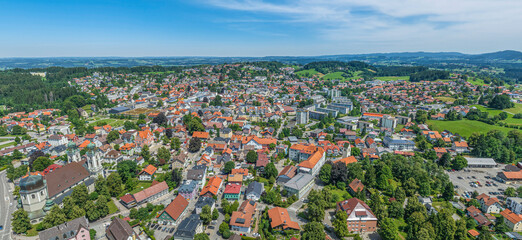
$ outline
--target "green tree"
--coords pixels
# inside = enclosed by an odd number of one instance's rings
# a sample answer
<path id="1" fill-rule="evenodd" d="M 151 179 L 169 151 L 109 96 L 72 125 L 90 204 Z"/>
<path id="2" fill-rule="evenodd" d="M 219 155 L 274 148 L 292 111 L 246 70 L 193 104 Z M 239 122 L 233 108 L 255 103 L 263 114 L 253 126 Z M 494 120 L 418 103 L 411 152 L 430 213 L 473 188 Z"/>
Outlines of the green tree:
<path id="1" fill-rule="evenodd" d="M 340 238 L 342 238 L 348 236 L 349 232 L 347 226 L 347 220 L 348 216 L 347 216 L 346 212 L 342 211 L 337 211 L 334 221 L 332 222 L 332 226 L 333 224 L 335 234 Z"/>
<path id="2" fill-rule="evenodd" d="M 204 233 L 199 233 L 195 235 L 194 236 L 194 240 L 210 240 L 209 236 Z"/>
<path id="3" fill-rule="evenodd" d="M 42 171 L 44 170 L 49 166 L 53 164 L 53 161 L 46 157 L 39 157 L 31 164 L 32 171 Z"/>
<path id="4" fill-rule="evenodd" d="M 274 164 L 275 163 L 270 162 L 266 165 L 264 173 L 265 178 L 276 178 L 278 176 L 278 172 Z"/>
<path id="5" fill-rule="evenodd" d="M 503 94 L 501 95 L 496 95 L 489 103 L 489 107 L 499 109 L 503 109 L 510 108 L 514 107 L 514 103 L 513 103 L 508 95 Z"/>
<path id="6" fill-rule="evenodd" d="M 119 132 L 115 130 L 111 131 L 110 131 L 106 138 L 108 143 L 110 143 L 118 139 L 120 136 Z"/>
<path id="7" fill-rule="evenodd" d="M 193 152 L 191 153 L 198 152 L 200 150 L 201 146 L 201 140 L 198 138 L 191 138 L 190 143 L 189 141 L 189 146 L 188 148 L 189 152 Z"/>
<path id="8" fill-rule="evenodd" d="M 319 179 L 325 183 L 325 184 L 329 184 L 331 180 L 331 175 L 332 165 L 329 163 L 327 163 L 323 165 L 319 173 Z"/>
<path id="9" fill-rule="evenodd" d="M 122 185 L 123 183 L 119 173 L 115 172 L 116 173 L 111 173 L 108 177 L 106 182 L 108 191 L 111 197 L 116 197 L 120 195 L 122 191 Z"/>
<path id="10" fill-rule="evenodd" d="M 100 216 L 95 204 L 93 201 L 90 200 L 86 202 L 85 203 L 83 207 L 84 207 L 86 214 L 86 216 L 91 222 L 97 220 Z"/>
<path id="11" fill-rule="evenodd" d="M 454 237 L 455 240 L 463 240 L 467 239 L 467 234 L 466 221 L 463 219 L 461 219 L 456 222 L 456 229 Z"/>
<path id="12" fill-rule="evenodd" d="M 135 161 L 127 160 L 126 161 L 122 161 L 117 164 L 117 171 L 121 178 L 121 179 L 124 183 L 127 182 L 128 179 L 136 177 L 137 165 L 137 164 Z"/>
<path id="13" fill-rule="evenodd" d="M 219 211 L 215 208 L 212 212 L 212 220 L 217 220 L 219 217 Z"/>
<path id="14" fill-rule="evenodd" d="M 96 234 L 97 234 L 96 230 L 92 229 L 89 230 L 90 238 L 91 239 L 96 239 Z"/>
<path id="15" fill-rule="evenodd" d="M 66 216 L 65 215 L 61 209 L 56 205 L 54 205 L 44 218 L 43 223 L 42 221 L 42 226 L 46 229 L 59 225 L 66 222 L 67 220 Z"/>
<path id="16" fill-rule="evenodd" d="M 443 190 L 442 195 L 443 199 L 447 200 L 448 201 L 453 199 L 454 197 L 454 188 L 453 184 L 449 181 L 448 181 Z"/>
<path id="17" fill-rule="evenodd" d="M 69 220 L 72 220 L 86 215 L 85 210 L 78 206 L 73 206 L 73 207 L 67 216 Z"/>
<path id="18" fill-rule="evenodd" d="M 303 226 L 303 229 L 302 240 L 310 240 L 325 239 L 326 234 L 325 236 L 324 228 L 323 224 L 320 222 L 309 222 Z"/>
<path id="19" fill-rule="evenodd" d="M 143 157 L 144 161 L 148 162 L 150 160 L 151 156 L 149 149 L 149 146 L 148 145 L 144 145 L 141 150 L 140 155 L 141 156 Z"/>
<path id="20" fill-rule="evenodd" d="M 252 150 L 251 150 L 247 153 L 246 157 L 246 161 L 249 163 L 254 163 L 257 161 L 258 155 L 257 157 L 257 152 L 256 152 Z"/>
<path id="21" fill-rule="evenodd" d="M 170 145 L 171 149 L 173 149 L 177 151 L 181 150 L 180 149 L 181 143 L 180 139 L 175 137 L 171 139 Z"/>
<path id="22" fill-rule="evenodd" d="M 12 223 L 13 231 L 18 234 L 25 233 L 32 228 L 28 214 L 23 208 L 18 208 L 12 215 Z"/>
<path id="23" fill-rule="evenodd" d="M 398 229 L 393 220 L 389 218 L 385 218 L 380 221 L 380 227 L 378 231 L 378 232 L 380 236 L 383 240 L 396 240 L 400 239 L 399 236 Z"/>
<path id="24" fill-rule="evenodd" d="M 99 195 L 98 199 L 95 204 L 96 210 L 98 213 L 100 217 L 104 217 L 108 215 L 109 213 L 108 201 L 107 197 L 103 195 Z"/>
<path id="25" fill-rule="evenodd" d="M 202 220 L 205 225 L 209 224 L 212 219 L 212 215 L 210 206 L 206 205 L 204 206 L 203 207 L 200 215 L 200 219 Z"/>
<path id="26" fill-rule="evenodd" d="M 229 174 L 231 171 L 231 170 L 235 168 L 235 163 L 232 161 L 228 161 L 230 162 L 226 162 L 224 166 L 223 171 L 225 174 Z"/>
<path id="27" fill-rule="evenodd" d="M 158 158 L 161 159 L 165 160 L 167 163 L 170 159 L 171 155 L 169 150 L 168 150 L 164 147 L 160 147 L 158 150 Z"/>
<path id="28" fill-rule="evenodd" d="M 504 194 L 509 197 L 515 197 L 517 195 L 516 191 L 513 187 L 509 187 L 505 190 Z"/>
<path id="29" fill-rule="evenodd" d="M 71 195 L 70 195 L 71 197 L 74 201 L 75 205 L 81 206 L 87 201 L 88 197 L 88 190 L 85 184 L 79 184 L 73 188 L 73 191 Z"/>
<path id="30" fill-rule="evenodd" d="M 465 158 L 462 156 L 458 155 L 453 159 L 452 168 L 456 170 L 460 170 L 466 167 L 467 167 L 468 164 L 466 158 Z"/>

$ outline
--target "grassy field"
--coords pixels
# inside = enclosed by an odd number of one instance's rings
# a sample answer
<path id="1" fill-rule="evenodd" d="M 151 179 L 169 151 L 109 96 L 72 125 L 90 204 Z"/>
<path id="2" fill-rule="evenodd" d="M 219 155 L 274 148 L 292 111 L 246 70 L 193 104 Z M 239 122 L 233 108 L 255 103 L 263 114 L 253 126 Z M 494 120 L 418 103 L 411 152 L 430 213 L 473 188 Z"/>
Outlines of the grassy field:
<path id="1" fill-rule="evenodd" d="M 2 149 L 8 147 L 15 146 L 16 144 L 16 142 L 11 142 L 9 143 L 8 143 L 0 145 L 0 149 Z"/>
<path id="2" fill-rule="evenodd" d="M 401 219 L 393 219 L 393 220 L 395 224 L 399 230 L 400 235 L 405 239 L 407 236 L 406 230 L 407 224 L 406 224 L 404 219 L 400 218 Z"/>
<path id="3" fill-rule="evenodd" d="M 117 207 L 113 201 L 111 201 L 113 200 L 109 201 L 107 205 L 108 205 L 109 210 L 109 214 L 111 214 L 115 213 L 119 211 Z"/>
<path id="4" fill-rule="evenodd" d="M 461 136 L 468 137 L 474 132 L 485 133 L 492 130 L 499 130 L 506 133 L 515 129 L 491 125 L 478 121 L 474 121 L 465 119 L 457 121 L 448 121 L 428 120 L 428 124 L 435 130 L 440 132 L 445 130 L 449 130 L 453 133 L 459 133 Z"/>
<path id="5" fill-rule="evenodd" d="M 90 123 L 89 125 L 92 126 L 97 126 L 97 125 L 99 122 L 102 123 L 104 122 L 112 126 L 113 127 L 118 127 L 123 126 L 124 122 L 128 120 L 116 119 L 102 119 L 104 120 L 99 120 L 95 122 Z M 129 120 L 127 121 L 132 121 L 130 120 Z"/>
<path id="6" fill-rule="evenodd" d="M 408 76 L 383 76 L 381 77 L 376 77 L 375 79 L 383 81 L 387 81 L 404 80 L 409 80 L 410 77 Z"/>
<path id="7" fill-rule="evenodd" d="M 522 104 L 516 103 L 515 102 L 515 107 L 506 109 L 504 109 L 505 111 L 513 114 L 522 113 Z"/>
<path id="8" fill-rule="evenodd" d="M 301 77 L 306 76 L 304 75 L 308 75 L 312 76 L 316 75 L 323 78 L 324 74 L 318 72 L 314 69 L 309 69 L 307 70 L 303 70 L 295 72 L 295 74 Z"/>
<path id="9" fill-rule="evenodd" d="M 444 102 L 453 102 L 457 99 L 450 97 L 435 97 L 435 99 L 438 99 Z"/>
<path id="10" fill-rule="evenodd" d="M 470 78 L 469 77 L 467 81 L 472 84 L 477 86 L 481 86 L 485 85 L 484 81 L 481 79 L 477 78 L 474 80 L 473 80 Z"/>
<path id="11" fill-rule="evenodd" d="M 522 112 L 522 104 L 516 104 L 514 108 L 506 109 L 505 109 L 508 114 L 508 118 L 502 122 L 504 122 L 510 124 L 518 125 L 522 125 L 522 119 L 517 119 L 513 118 L 513 114 L 509 114 L 512 113 L 518 113 Z M 504 111 L 500 110 L 491 108 L 482 106 L 483 105 L 471 105 L 477 108 L 478 110 L 488 112 L 490 117 L 500 114 L 500 113 Z"/>
<path id="12" fill-rule="evenodd" d="M 133 194 L 134 194 L 143 190 L 144 189 L 145 189 L 151 186 L 152 182 L 150 181 L 145 182 L 141 181 L 140 181 L 136 187 L 137 188 L 135 188 L 130 192 L 128 193 Z"/>
<path id="13" fill-rule="evenodd" d="M 329 73 L 323 76 L 322 79 L 325 80 L 342 80 L 346 79 L 342 76 L 343 72 L 335 72 L 333 73 Z"/>

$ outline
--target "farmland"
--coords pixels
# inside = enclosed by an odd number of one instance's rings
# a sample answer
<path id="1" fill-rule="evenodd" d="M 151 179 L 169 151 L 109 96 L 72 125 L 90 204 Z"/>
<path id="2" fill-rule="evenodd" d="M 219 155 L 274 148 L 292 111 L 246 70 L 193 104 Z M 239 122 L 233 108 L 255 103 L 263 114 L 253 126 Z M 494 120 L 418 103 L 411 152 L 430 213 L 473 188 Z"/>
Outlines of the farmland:
<path id="1" fill-rule="evenodd" d="M 494 125 L 490 125 L 482 122 L 464 119 L 465 120 L 453 121 L 448 121 L 428 120 L 428 125 L 432 127 L 434 130 L 441 131 L 448 130 L 454 133 L 459 133 L 461 136 L 468 137 L 475 132 L 486 133 L 492 130 L 499 130 L 506 133 L 515 129 L 502 127 Z"/>
<path id="2" fill-rule="evenodd" d="M 376 80 L 387 81 L 405 80 L 407 80 L 408 81 L 410 77 L 408 76 L 383 76 L 381 77 L 377 77 L 375 78 Z"/>

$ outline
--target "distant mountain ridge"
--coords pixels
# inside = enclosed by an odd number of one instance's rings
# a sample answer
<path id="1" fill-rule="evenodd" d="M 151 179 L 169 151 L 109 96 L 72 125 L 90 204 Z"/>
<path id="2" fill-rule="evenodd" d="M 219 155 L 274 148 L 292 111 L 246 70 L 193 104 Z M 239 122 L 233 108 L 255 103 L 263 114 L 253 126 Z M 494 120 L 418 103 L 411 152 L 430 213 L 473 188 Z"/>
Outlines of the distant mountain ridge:
<path id="1" fill-rule="evenodd" d="M 382 64 L 386 65 L 393 64 L 420 65 L 424 66 L 443 63 L 460 64 L 460 63 L 480 65 L 489 65 L 493 63 L 512 64 L 508 67 L 522 68 L 522 52 L 511 50 L 505 50 L 496 52 L 479 54 L 467 54 L 456 52 L 408 52 L 386 53 L 352 54 L 323 55 L 317 56 L 276 56 L 254 57 L 146 57 L 52 57 L 30 58 L 0 58 L 0 70 L 15 68 L 22 68 L 27 69 L 31 68 L 62 67 L 85 67 L 89 68 L 102 67 L 124 67 L 147 66 L 159 65 L 164 66 L 187 66 L 205 64 L 217 64 L 239 62 L 266 61 L 277 61 L 289 64 L 305 64 L 317 61 L 363 61 L 373 64 Z"/>

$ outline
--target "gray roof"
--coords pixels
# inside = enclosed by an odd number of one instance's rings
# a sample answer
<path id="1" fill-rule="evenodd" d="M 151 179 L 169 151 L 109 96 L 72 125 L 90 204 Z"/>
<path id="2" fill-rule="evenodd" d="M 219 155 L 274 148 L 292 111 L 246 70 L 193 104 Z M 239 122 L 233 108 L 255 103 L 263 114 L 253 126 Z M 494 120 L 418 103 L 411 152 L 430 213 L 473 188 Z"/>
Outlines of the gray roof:
<path id="1" fill-rule="evenodd" d="M 199 198 L 195 205 L 195 209 L 199 209 L 204 207 L 203 206 L 207 205 L 211 206 L 214 205 L 215 201 L 215 199 L 211 197 L 202 197 L 204 196 L 200 197 Z"/>
<path id="2" fill-rule="evenodd" d="M 192 214 L 183 220 L 179 225 L 175 233 L 174 234 L 175 237 L 182 237 L 193 238 L 196 233 L 196 230 L 201 223 L 200 217 L 199 214 Z"/>
<path id="3" fill-rule="evenodd" d="M 255 181 L 253 182 L 251 182 L 248 186 L 245 193 L 246 193 L 247 196 L 250 193 L 254 193 L 259 196 L 262 194 L 263 190 L 263 184 Z"/>
<path id="4" fill-rule="evenodd" d="M 178 190 L 180 192 L 190 192 L 194 191 L 194 189 L 198 187 L 198 183 L 194 181 L 187 181 L 183 183 Z"/>
<path id="5" fill-rule="evenodd" d="M 299 190 L 303 188 L 305 186 L 311 181 L 312 181 L 314 177 L 312 175 L 303 173 L 299 173 L 287 182 L 284 186 L 290 188 Z"/>
<path id="6" fill-rule="evenodd" d="M 80 227 L 89 228 L 88 219 L 84 216 L 79 218 L 78 218 L 54 227 L 45 230 L 40 232 L 39 235 L 40 240 L 54 240 L 69 239 L 73 238 L 76 234 Z"/>
<path id="7" fill-rule="evenodd" d="M 494 160 L 493 158 L 477 158 L 465 157 L 468 163 L 468 167 L 470 165 L 487 165 L 496 166 L 497 164 Z"/>

